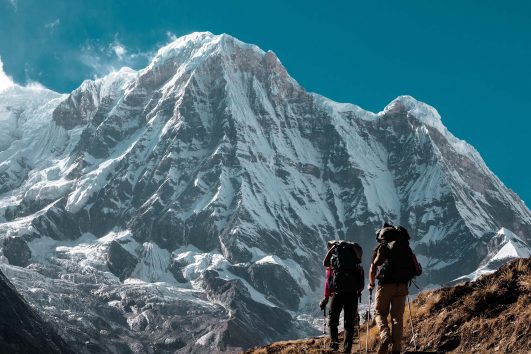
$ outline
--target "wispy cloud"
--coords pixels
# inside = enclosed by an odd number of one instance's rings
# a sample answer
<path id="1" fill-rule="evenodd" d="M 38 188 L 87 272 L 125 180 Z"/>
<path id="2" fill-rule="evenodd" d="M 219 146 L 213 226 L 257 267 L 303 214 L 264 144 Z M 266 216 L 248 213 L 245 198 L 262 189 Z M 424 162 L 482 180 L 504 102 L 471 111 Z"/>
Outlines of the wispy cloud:
<path id="1" fill-rule="evenodd" d="M 173 33 L 169 31 L 165 33 L 167 34 L 166 35 L 169 41 L 172 42 L 176 40 L 177 38 L 178 40 L 178 36 L 177 36 Z"/>
<path id="2" fill-rule="evenodd" d="M 117 41 L 111 45 L 112 50 L 113 50 L 115 55 L 121 60 L 126 56 L 127 52 L 127 50 L 124 45 Z"/>
<path id="3" fill-rule="evenodd" d="M 60 19 L 56 19 L 56 20 L 51 22 L 44 25 L 45 28 L 51 31 L 55 30 L 60 24 Z"/>
<path id="4" fill-rule="evenodd" d="M 12 5 L 14 10 L 17 11 L 18 9 L 18 0 L 8 0 L 8 2 Z"/>
<path id="5" fill-rule="evenodd" d="M 111 60 L 104 60 L 103 58 L 109 56 L 105 51 L 105 47 L 89 43 L 85 43 L 82 47 L 78 56 L 78 59 L 82 64 L 91 69 L 95 77 L 103 75 L 113 70 L 113 65 Z"/>
<path id="6" fill-rule="evenodd" d="M 103 43 L 95 41 L 87 41 L 81 48 L 78 59 L 83 65 L 91 69 L 94 77 L 101 77 L 119 69 L 124 66 L 131 67 L 138 67 L 146 64 L 153 55 L 153 52 L 141 52 L 130 50 L 116 37 L 111 43 Z"/>
<path id="7" fill-rule="evenodd" d="M 42 84 L 29 78 L 27 70 L 26 71 L 26 82 L 23 84 L 19 84 L 15 82 L 11 76 L 7 75 L 3 68 L 3 62 L 0 56 L 0 92 L 1 92 L 11 87 L 16 86 L 29 88 L 34 89 L 47 89 Z"/>

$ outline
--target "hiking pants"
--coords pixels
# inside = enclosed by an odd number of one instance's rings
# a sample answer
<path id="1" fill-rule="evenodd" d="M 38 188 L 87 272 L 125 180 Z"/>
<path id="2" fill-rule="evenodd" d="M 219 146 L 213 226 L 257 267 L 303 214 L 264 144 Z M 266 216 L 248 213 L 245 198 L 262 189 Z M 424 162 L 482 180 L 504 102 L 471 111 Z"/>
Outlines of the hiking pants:
<path id="1" fill-rule="evenodd" d="M 390 343 L 390 339 L 392 342 L 392 351 L 401 351 L 401 342 L 403 331 L 403 314 L 404 314 L 406 298 L 408 294 L 408 287 L 407 283 L 391 283 L 389 284 L 380 284 L 376 290 L 375 305 L 375 320 L 380 332 L 380 343 Z M 388 323 L 388 316 L 391 312 L 392 329 L 391 334 Z M 388 353 L 387 348 L 383 348 L 381 352 L 384 353 Z"/>
<path id="2" fill-rule="evenodd" d="M 352 348 L 354 333 L 354 326 L 357 316 L 357 305 L 358 295 L 355 293 L 337 293 L 331 297 L 329 317 L 329 326 L 331 342 L 334 343 L 338 343 L 338 329 L 340 314 L 343 309 L 344 312 L 344 336 L 343 349 L 345 353 L 350 353 Z"/>

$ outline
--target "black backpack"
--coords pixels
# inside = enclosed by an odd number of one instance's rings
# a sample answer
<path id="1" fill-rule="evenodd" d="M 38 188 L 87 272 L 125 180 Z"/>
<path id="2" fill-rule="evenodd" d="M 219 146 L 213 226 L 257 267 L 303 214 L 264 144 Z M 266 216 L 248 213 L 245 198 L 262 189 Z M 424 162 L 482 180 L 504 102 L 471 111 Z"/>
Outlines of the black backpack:
<path id="1" fill-rule="evenodd" d="M 406 229 L 400 226 L 396 227 L 388 226 L 379 230 L 377 234 L 377 238 L 380 243 L 378 247 L 386 247 L 388 258 L 381 267 L 377 277 L 381 284 L 390 283 L 405 283 L 409 282 L 414 278 L 422 274 L 422 268 L 415 255 L 409 245 L 409 235 Z"/>
<path id="2" fill-rule="evenodd" d="M 332 274 L 329 279 L 328 288 L 337 293 L 358 293 L 362 291 L 364 287 L 364 271 L 361 265 L 362 249 L 358 244 L 344 241 L 342 241 L 336 244 L 336 245 L 331 258 Z"/>

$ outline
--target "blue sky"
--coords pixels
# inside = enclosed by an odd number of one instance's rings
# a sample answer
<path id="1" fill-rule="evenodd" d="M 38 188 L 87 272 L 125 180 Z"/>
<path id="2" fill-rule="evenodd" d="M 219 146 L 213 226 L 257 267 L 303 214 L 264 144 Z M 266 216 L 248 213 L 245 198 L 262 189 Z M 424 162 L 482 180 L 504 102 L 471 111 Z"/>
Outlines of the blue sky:
<path id="1" fill-rule="evenodd" d="M 85 79 L 103 75 L 124 65 L 139 69 L 146 64 L 155 49 L 166 43 L 173 37 L 196 31 L 230 34 L 242 40 L 274 51 L 294 78 L 310 91 L 317 92 L 337 101 L 350 102 L 373 111 L 379 111 L 397 95 L 409 94 L 434 106 L 441 114 L 444 123 L 454 134 L 475 146 L 493 171 L 528 204 L 531 200 L 531 160 L 529 156 L 531 132 L 531 1 L 449 0 L 356 1 L 352 0 L 320 1 L 238 1 L 100 0 L 82 1 L 0 0 L 0 55 L 6 73 L 18 83 L 38 82 L 56 91 L 67 92 L 75 88 Z"/>

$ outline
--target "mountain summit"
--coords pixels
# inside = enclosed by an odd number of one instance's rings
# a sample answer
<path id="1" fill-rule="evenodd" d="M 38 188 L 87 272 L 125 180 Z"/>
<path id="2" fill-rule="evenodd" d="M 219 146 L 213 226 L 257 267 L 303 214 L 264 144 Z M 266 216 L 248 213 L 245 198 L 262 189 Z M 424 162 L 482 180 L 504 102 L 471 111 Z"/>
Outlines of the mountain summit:
<path id="1" fill-rule="evenodd" d="M 207 350 L 233 350 L 316 332 L 312 325 L 324 277 L 321 261 L 327 240 L 344 239 L 360 242 L 368 255 L 374 244 L 374 232 L 385 220 L 401 224 L 410 231 L 412 244 L 426 271 L 420 283 L 434 287 L 475 272 L 506 246 L 497 233 L 501 229 L 525 253 L 531 241 L 531 212 L 487 167 L 475 149 L 446 130 L 435 109 L 408 96 L 401 96 L 376 115 L 351 104 L 341 104 L 308 92 L 291 78 L 274 53 L 225 35 L 206 33 L 189 34 L 160 49 L 150 64 L 142 70 L 123 69 L 96 80 L 89 80 L 66 96 L 42 89 L 11 86 L 0 93 L 0 166 L 0 236 L 2 244 L 2 270 L 44 315 L 62 322 L 65 339 L 86 345 L 79 351 L 134 352 L 203 352 Z"/>

